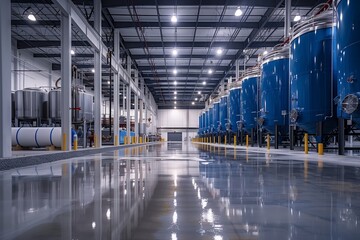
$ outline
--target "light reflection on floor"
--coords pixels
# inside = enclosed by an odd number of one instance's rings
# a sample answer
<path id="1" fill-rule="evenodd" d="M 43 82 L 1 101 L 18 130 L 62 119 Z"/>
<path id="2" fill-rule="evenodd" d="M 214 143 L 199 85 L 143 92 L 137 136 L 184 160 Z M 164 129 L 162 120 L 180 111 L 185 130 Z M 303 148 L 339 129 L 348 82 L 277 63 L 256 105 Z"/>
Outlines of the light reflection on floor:
<path id="1" fill-rule="evenodd" d="M 165 143 L 160 145 L 127 149 L 30 167 L 8 171 L 0 173 L 0 239 L 87 239 L 212 239 L 216 240 L 237 239 L 356 239 L 360 233 L 358 224 L 360 212 L 360 168 L 329 164 L 323 162 L 297 161 L 293 160 L 290 155 L 281 155 L 188 144 Z"/>

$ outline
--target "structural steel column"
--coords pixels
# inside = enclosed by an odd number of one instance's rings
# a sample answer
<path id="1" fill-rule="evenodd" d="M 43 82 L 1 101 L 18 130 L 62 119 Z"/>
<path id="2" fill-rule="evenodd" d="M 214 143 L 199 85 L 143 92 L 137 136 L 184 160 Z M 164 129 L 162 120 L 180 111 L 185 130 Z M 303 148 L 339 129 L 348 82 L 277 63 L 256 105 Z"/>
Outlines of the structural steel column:
<path id="1" fill-rule="evenodd" d="M 139 134 L 142 136 L 144 134 L 143 123 L 143 108 L 144 106 L 143 101 L 141 98 L 139 101 L 140 110 L 139 108 L 140 112 L 139 110 Z"/>
<path id="2" fill-rule="evenodd" d="M 131 85 L 127 86 L 126 98 L 127 98 L 126 104 L 127 116 L 127 120 L 126 124 L 127 136 L 129 140 L 130 138 L 130 120 L 131 102 L 131 90 L 130 86 Z M 127 71 L 131 77 L 131 60 L 130 56 L 127 56 Z"/>
<path id="3" fill-rule="evenodd" d="M 95 147 L 97 148 L 101 147 L 102 143 L 101 120 L 102 93 L 101 63 L 101 45 L 100 50 L 95 52 L 94 57 L 94 67 L 95 71 L 94 76 L 94 95 L 95 99 L 94 104 L 94 129 L 95 143 Z M 94 27 L 97 32 L 101 37 L 102 32 L 101 25 L 101 0 L 94 0 Z"/>
<path id="4" fill-rule="evenodd" d="M 134 113 L 135 123 L 135 127 L 134 132 L 135 130 L 135 136 L 138 137 L 139 135 L 139 122 L 138 115 L 139 117 L 138 111 L 139 111 L 138 107 L 139 103 L 138 101 L 138 97 L 136 94 L 134 97 L 134 106 L 135 104 L 134 108 L 135 114 Z M 138 87 L 138 83 L 139 79 L 138 76 L 138 72 L 136 69 L 134 72 L 135 85 Z"/>
<path id="5" fill-rule="evenodd" d="M 71 19 L 69 15 L 65 13 L 62 13 L 61 24 L 61 87 L 62 105 L 61 118 L 62 140 L 62 151 L 70 151 L 72 146 L 71 141 L 71 78 L 72 80 L 71 71 L 71 30 L 72 32 L 71 23 Z"/>
<path id="6" fill-rule="evenodd" d="M 285 38 L 289 37 L 291 24 L 291 0 L 285 0 L 285 16 L 284 20 L 285 18 L 284 31 L 284 38 Z"/>
<path id="7" fill-rule="evenodd" d="M 119 99 L 119 74 L 115 72 L 114 77 L 114 119 L 113 123 L 114 137 L 114 145 L 119 145 L 119 108 L 120 104 Z M 114 53 L 115 59 L 118 63 L 119 61 L 119 50 L 120 42 L 119 35 L 119 31 L 120 30 L 116 29 L 114 35 Z"/>
<path id="8" fill-rule="evenodd" d="M 0 158 L 5 157 L 10 157 L 12 153 L 11 150 L 11 132 L 11 64 L 11 14 L 11 5 L 10 0 L 1 0 L 0 17 L 0 96 L 1 100 L 0 105 L 0 112 L 2 113 L 0 119 Z"/>

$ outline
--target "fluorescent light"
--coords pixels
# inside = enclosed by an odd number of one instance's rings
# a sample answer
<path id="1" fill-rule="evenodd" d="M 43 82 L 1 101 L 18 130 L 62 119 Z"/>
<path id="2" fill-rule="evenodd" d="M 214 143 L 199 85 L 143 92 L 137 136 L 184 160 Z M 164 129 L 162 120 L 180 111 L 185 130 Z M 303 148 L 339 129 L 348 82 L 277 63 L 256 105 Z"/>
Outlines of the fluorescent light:
<path id="1" fill-rule="evenodd" d="M 211 70 L 210 68 L 208 71 L 208 74 L 212 74 L 213 72 L 212 68 Z"/>
<path id="2" fill-rule="evenodd" d="M 199 96 L 201 93 L 201 91 L 198 91 Z"/>
<path id="3" fill-rule="evenodd" d="M 204 82 L 201 84 L 206 85 L 206 81 L 202 81 Z"/>
<path id="4" fill-rule="evenodd" d="M 241 9 L 240 8 L 239 6 L 235 12 L 235 16 L 238 17 L 242 15 L 243 13 Z"/>
<path id="5" fill-rule="evenodd" d="M 95 73 L 95 69 L 90 70 L 93 72 L 91 73 Z"/>
<path id="6" fill-rule="evenodd" d="M 172 15 L 171 20 L 171 22 L 176 23 L 177 21 L 177 17 L 174 13 L 174 15 Z"/>
<path id="7" fill-rule="evenodd" d="M 30 13 L 27 18 L 31 21 L 36 21 L 37 20 L 35 16 L 31 13 Z"/>
<path id="8" fill-rule="evenodd" d="M 174 95 L 178 94 L 176 93 L 178 92 L 174 91 Z"/>
<path id="9" fill-rule="evenodd" d="M 220 56 L 221 54 L 222 56 L 223 50 L 224 49 L 219 48 L 216 52 L 216 54 Z"/>
<path id="10" fill-rule="evenodd" d="M 70 51 L 71 55 L 75 55 L 75 51 L 73 50 Z"/>
<path id="11" fill-rule="evenodd" d="M 296 15 L 294 18 L 294 22 L 297 22 L 301 20 L 301 16 L 300 15 Z"/>
<path id="12" fill-rule="evenodd" d="M 173 72 L 174 75 L 178 74 L 177 73 L 177 69 L 174 69 Z"/>
<path id="13" fill-rule="evenodd" d="M 177 85 L 177 81 L 174 81 L 174 85 Z"/>
<path id="14" fill-rule="evenodd" d="M 192 106 L 193 105 L 196 103 L 192 102 Z"/>
<path id="15" fill-rule="evenodd" d="M 173 48 L 172 55 L 176 57 L 178 54 L 178 52 L 176 48 L 174 50 Z"/>

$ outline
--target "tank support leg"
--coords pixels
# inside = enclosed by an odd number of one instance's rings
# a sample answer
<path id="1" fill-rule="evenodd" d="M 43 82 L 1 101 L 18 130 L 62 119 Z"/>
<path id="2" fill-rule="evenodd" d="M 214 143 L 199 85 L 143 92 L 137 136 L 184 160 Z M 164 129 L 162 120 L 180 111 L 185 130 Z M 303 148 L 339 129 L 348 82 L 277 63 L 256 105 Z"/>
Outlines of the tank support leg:
<path id="1" fill-rule="evenodd" d="M 317 151 L 319 151 L 319 143 L 323 143 L 323 122 L 321 121 L 320 120 L 317 124 L 317 135 L 316 133 L 317 137 Z"/>
<path id="2" fill-rule="evenodd" d="M 294 137 L 295 139 L 294 132 L 294 126 L 290 126 L 290 134 L 289 132 L 290 138 L 290 150 L 294 150 Z"/>
<path id="3" fill-rule="evenodd" d="M 257 139 L 258 147 L 260 147 L 261 149 L 262 145 L 262 142 L 263 138 L 262 140 L 263 135 L 262 137 L 262 131 L 259 129 L 258 128 L 257 135 Z"/>
<path id="4" fill-rule="evenodd" d="M 275 135 L 275 140 L 274 145 L 275 149 L 278 149 L 279 148 L 278 133 L 278 126 L 279 125 L 275 124 L 275 130 L 274 128 L 275 132 L 274 131 Z"/>
<path id="5" fill-rule="evenodd" d="M 240 130 L 240 146 L 243 146 L 243 132 L 244 131 Z"/>
<path id="6" fill-rule="evenodd" d="M 345 128 L 344 119 L 340 118 L 338 120 L 338 154 L 340 155 L 344 155 L 345 153 Z"/>

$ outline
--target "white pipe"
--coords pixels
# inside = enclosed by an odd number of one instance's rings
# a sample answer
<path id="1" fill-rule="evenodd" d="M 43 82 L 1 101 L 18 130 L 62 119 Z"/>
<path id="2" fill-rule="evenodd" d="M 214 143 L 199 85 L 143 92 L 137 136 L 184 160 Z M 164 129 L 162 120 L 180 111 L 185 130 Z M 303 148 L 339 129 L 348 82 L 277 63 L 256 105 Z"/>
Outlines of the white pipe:
<path id="1" fill-rule="evenodd" d="M 61 127 L 52 128 L 50 127 L 33 128 L 31 127 L 23 127 L 19 128 L 12 128 L 12 144 L 13 146 L 17 145 L 23 147 L 45 147 L 50 146 L 61 147 Z"/>

